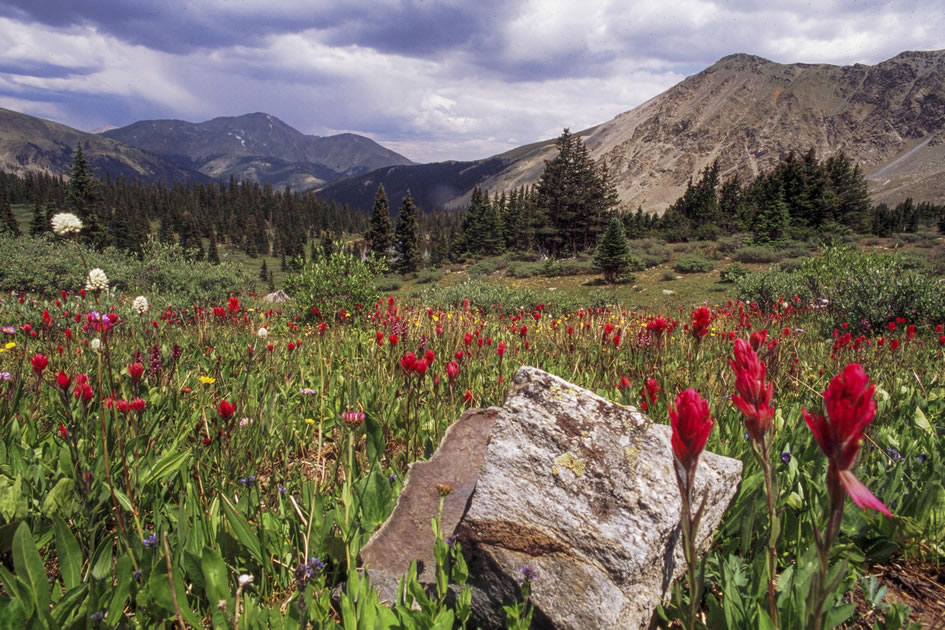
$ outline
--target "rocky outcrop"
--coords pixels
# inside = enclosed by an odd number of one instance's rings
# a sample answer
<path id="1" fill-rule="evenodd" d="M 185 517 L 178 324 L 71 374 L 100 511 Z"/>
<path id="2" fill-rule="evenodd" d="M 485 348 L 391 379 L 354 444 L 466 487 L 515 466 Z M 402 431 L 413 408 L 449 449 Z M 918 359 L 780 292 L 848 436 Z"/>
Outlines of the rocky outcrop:
<path id="1" fill-rule="evenodd" d="M 680 500 L 672 467 L 671 428 L 654 424 L 640 411 L 614 403 L 540 370 L 523 366 L 519 371 L 503 408 L 484 411 L 485 417 L 466 416 L 452 429 L 430 463 L 413 466 L 406 489 L 390 519 L 361 554 L 383 594 L 395 592 L 397 579 L 415 557 L 432 563 L 429 521 L 439 504 L 435 483 L 449 482 L 455 488 L 444 516 L 444 530 L 460 539 L 470 568 L 475 622 L 484 627 L 502 626 L 504 618 L 501 606 L 517 598 L 522 567 L 533 566 L 539 575 L 532 588 L 535 627 L 564 628 L 647 628 L 655 608 L 684 569 L 679 526 Z M 707 500 L 698 543 L 706 544 L 738 489 L 742 462 L 705 452 L 697 473 L 696 493 Z"/>

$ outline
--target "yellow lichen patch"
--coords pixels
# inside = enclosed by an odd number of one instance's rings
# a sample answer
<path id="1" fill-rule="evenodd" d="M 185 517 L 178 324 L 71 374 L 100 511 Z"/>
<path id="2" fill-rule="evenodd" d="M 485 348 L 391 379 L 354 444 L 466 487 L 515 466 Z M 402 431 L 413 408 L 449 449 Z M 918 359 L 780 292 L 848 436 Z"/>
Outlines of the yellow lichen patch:
<path id="1" fill-rule="evenodd" d="M 630 446 L 625 446 L 624 449 L 625 459 L 628 466 L 630 470 L 634 470 L 638 462 L 640 453 L 638 449 L 634 447 Z"/>
<path id="2" fill-rule="evenodd" d="M 554 464 L 552 468 L 552 474 L 557 475 L 561 472 L 559 467 L 569 469 L 578 477 L 583 476 L 585 471 L 585 463 L 576 457 L 572 453 L 568 452 L 559 456 L 554 460 Z"/>
<path id="3" fill-rule="evenodd" d="M 560 400 L 564 394 L 573 397 L 579 393 L 575 390 L 570 388 L 564 387 L 557 385 L 553 385 L 550 390 L 553 396 L 556 400 Z"/>

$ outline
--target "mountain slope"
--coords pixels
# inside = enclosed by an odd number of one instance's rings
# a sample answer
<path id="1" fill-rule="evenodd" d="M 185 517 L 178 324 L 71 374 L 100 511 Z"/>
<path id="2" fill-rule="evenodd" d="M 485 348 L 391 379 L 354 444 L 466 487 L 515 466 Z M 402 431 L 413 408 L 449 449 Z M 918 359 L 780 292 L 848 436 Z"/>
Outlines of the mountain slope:
<path id="1" fill-rule="evenodd" d="M 21 175 L 31 172 L 46 172 L 56 175 L 68 175 L 76 146 L 81 144 L 90 165 L 98 175 L 109 174 L 114 177 L 136 178 L 145 183 L 206 182 L 211 180 L 197 172 L 186 169 L 158 156 L 98 135 L 87 133 L 47 120 L 0 108 L 0 170 Z"/>
<path id="2" fill-rule="evenodd" d="M 345 177 L 392 165 L 410 165 L 411 161 L 365 137 L 347 133 L 325 137 L 305 135 L 273 116 L 261 112 L 234 117 L 221 117 L 200 123 L 172 120 L 139 121 L 125 127 L 104 131 L 105 136 L 165 157 L 182 167 L 196 170 L 216 179 L 228 179 L 231 175 L 238 179 L 272 184 L 278 188 L 287 185 L 303 190 Z"/>
<path id="3" fill-rule="evenodd" d="M 875 65 L 780 64 L 745 54 L 730 55 L 639 106 L 581 134 L 593 157 L 606 162 L 624 207 L 660 212 L 681 195 L 688 180 L 717 158 L 723 179 L 738 174 L 745 181 L 772 167 L 791 152 L 804 153 L 813 145 L 822 158 L 842 150 L 861 165 L 870 179 L 874 199 L 895 202 L 909 196 L 923 200 L 945 201 L 945 51 L 907 52 Z M 442 205 L 463 205 L 473 184 L 496 192 L 536 183 L 546 161 L 554 155 L 553 141 L 544 141 L 489 158 L 503 161 L 503 168 L 480 179 Z M 320 194 L 329 198 L 351 188 L 347 182 L 324 187 Z M 382 174 L 372 173 L 358 179 L 363 182 L 376 180 L 388 185 Z M 471 163 L 453 163 L 456 173 Z M 426 193 L 414 186 L 413 193 L 421 198 Z M 406 179 L 412 166 L 397 175 Z M 357 203 L 358 207 L 368 210 L 371 204 Z"/>

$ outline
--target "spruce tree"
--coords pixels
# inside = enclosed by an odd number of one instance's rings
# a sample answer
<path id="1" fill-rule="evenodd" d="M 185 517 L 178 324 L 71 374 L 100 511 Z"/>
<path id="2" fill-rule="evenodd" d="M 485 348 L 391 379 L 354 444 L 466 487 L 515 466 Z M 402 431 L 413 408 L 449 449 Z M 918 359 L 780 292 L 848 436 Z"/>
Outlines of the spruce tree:
<path id="1" fill-rule="evenodd" d="M 264 259 L 261 264 L 259 275 L 259 279 L 265 282 L 268 280 L 269 274 L 266 261 Z"/>
<path id="2" fill-rule="evenodd" d="M 396 248 L 398 258 L 396 262 L 396 268 L 401 274 L 414 273 L 419 269 L 421 259 L 419 245 L 418 209 L 413 201 L 409 190 L 408 190 L 401 206 L 395 230 Z"/>
<path id="3" fill-rule="evenodd" d="M 0 234 L 6 233 L 14 237 L 20 236 L 21 232 L 17 220 L 13 214 L 11 205 L 9 200 L 4 199 L 2 203 L 0 203 Z"/>
<path id="4" fill-rule="evenodd" d="M 29 234 L 32 236 L 39 236 L 51 231 L 51 225 L 49 220 L 47 220 L 46 213 L 38 198 L 34 202 L 32 213 L 32 217 L 29 228 Z"/>
<path id="5" fill-rule="evenodd" d="M 83 228 L 79 236 L 85 243 L 101 248 L 109 244 L 109 239 L 99 215 L 98 205 L 101 199 L 99 183 L 93 178 L 87 161 L 82 150 L 81 145 L 77 145 L 70 171 L 70 176 L 66 191 L 67 208 L 76 214 L 83 221 Z"/>
<path id="6" fill-rule="evenodd" d="M 393 244 L 392 228 L 389 213 L 389 202 L 383 185 L 379 185 L 376 195 L 369 229 L 366 236 L 369 246 L 370 252 L 382 259 L 387 259 L 388 253 Z"/>
<path id="7" fill-rule="evenodd" d="M 603 270 L 605 281 L 614 282 L 627 269 L 630 259 L 629 247 L 621 219 L 615 216 L 611 219 L 600 243 L 593 263 Z"/>

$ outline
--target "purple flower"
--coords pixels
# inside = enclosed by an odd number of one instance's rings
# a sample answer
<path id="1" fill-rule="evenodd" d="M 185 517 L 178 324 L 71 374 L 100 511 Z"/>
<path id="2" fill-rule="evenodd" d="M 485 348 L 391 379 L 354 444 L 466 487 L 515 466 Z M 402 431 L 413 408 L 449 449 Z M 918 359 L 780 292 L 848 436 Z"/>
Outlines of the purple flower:
<path id="1" fill-rule="evenodd" d="M 104 614 L 101 612 L 98 612 L 91 614 L 89 618 L 92 622 L 97 622 L 95 623 L 102 621 L 104 618 Z"/>
<path id="2" fill-rule="evenodd" d="M 0 372 L 0 381 L 7 381 L 11 379 L 11 375 L 10 372 Z"/>
<path id="3" fill-rule="evenodd" d="M 538 580 L 538 575 L 537 568 L 532 565 L 524 565 L 520 570 L 521 576 L 518 580 L 520 583 L 525 581 L 532 582 Z"/>
<path id="4" fill-rule="evenodd" d="M 791 452 L 788 450 L 784 450 L 781 454 L 781 458 L 782 462 L 787 463 L 791 460 Z"/>
<path id="5" fill-rule="evenodd" d="M 239 480 L 240 482 L 241 483 L 247 486 L 250 486 L 256 483 L 256 477 L 255 475 L 251 475 L 249 476 Z"/>
<path id="6" fill-rule="evenodd" d="M 16 335 L 16 328 L 13 326 L 8 325 L 1 328 L 0 327 L 0 331 L 7 335 Z"/>
<path id="7" fill-rule="evenodd" d="M 157 543 L 157 535 L 151 535 L 143 539 L 142 543 L 145 548 L 149 548 L 155 546 Z"/>

